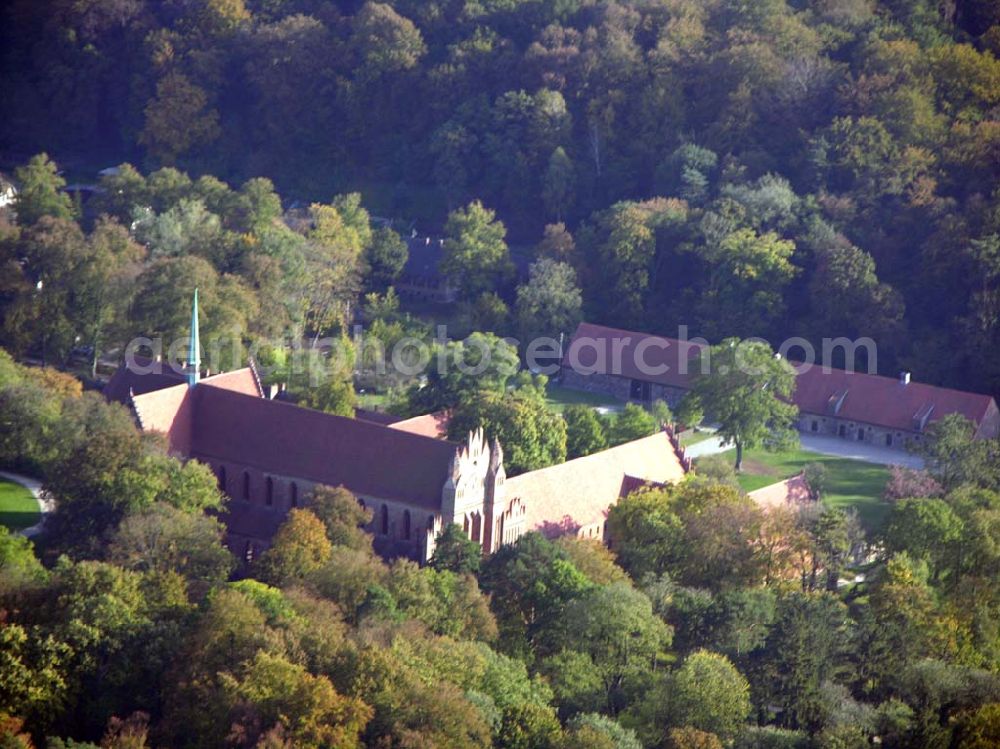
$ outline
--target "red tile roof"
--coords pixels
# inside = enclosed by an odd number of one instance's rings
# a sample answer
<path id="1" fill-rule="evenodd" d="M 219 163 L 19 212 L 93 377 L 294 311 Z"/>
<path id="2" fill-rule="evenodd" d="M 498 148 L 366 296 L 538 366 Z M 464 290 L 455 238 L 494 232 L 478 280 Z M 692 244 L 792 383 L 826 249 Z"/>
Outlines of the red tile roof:
<path id="1" fill-rule="evenodd" d="M 808 506 L 813 500 L 808 485 L 801 473 L 788 479 L 761 488 L 748 493 L 749 497 L 760 507 L 765 509 L 790 505 L 797 506 Z"/>
<path id="2" fill-rule="evenodd" d="M 137 421 L 143 431 L 158 431 L 166 435 L 171 452 L 187 456 L 190 452 L 192 433 L 192 400 L 189 396 L 190 388 L 185 381 L 163 389 L 134 396 L 130 402 Z"/>
<path id="3" fill-rule="evenodd" d="M 160 363 L 157 367 L 152 360 L 136 356 L 136 365 L 145 368 L 154 368 L 159 371 L 145 373 L 141 373 L 123 363 L 116 370 L 102 391 L 108 400 L 128 404 L 129 394 L 139 395 L 164 389 L 185 381 L 185 376 L 183 372 L 176 372 L 167 364 Z"/>
<path id="4" fill-rule="evenodd" d="M 390 423 L 389 428 L 436 439 L 446 439 L 451 415 L 445 411 L 435 413 L 428 414 Z"/>
<path id="5" fill-rule="evenodd" d="M 177 371 L 168 363 L 157 363 L 148 358 L 136 357 L 135 362 L 138 370 L 124 363 L 119 366 L 103 390 L 105 397 L 109 400 L 127 404 L 129 395 L 141 395 L 165 389 L 181 383 L 186 383 L 186 374 L 182 371 Z M 252 366 L 232 371 L 204 377 L 201 382 L 210 382 L 219 387 L 260 396 L 264 394 Z"/>
<path id="6" fill-rule="evenodd" d="M 626 486 L 647 482 L 663 484 L 677 482 L 684 478 L 685 472 L 667 435 L 659 433 L 590 455 L 507 479 L 505 492 L 509 501 L 519 497 L 527 507 L 526 530 L 538 530 L 547 535 L 557 535 L 604 522 L 610 505 L 616 504 Z"/>
<path id="7" fill-rule="evenodd" d="M 694 375 L 698 372 L 698 358 L 703 345 L 676 339 L 596 325 L 583 322 L 578 327 L 564 354 L 562 365 L 585 373 L 588 368 L 594 373 L 616 375 L 632 379 L 639 379 L 679 388 L 689 388 Z"/>
<path id="8" fill-rule="evenodd" d="M 995 400 L 990 396 L 913 382 L 904 385 L 897 379 L 814 366 L 798 376 L 793 401 L 802 412 L 831 416 L 903 431 L 919 431 L 917 424 L 922 419 L 930 423 L 949 413 L 959 413 L 975 423 L 979 437 L 995 437 L 1000 429 L 1000 417 Z M 565 368 L 577 363 L 594 368 L 594 373 L 615 375 L 687 389 L 700 368 L 695 361 L 702 347 L 697 344 L 658 336 L 585 323 L 581 323 L 567 349 L 563 362 Z M 667 371 L 656 374 L 640 370 L 639 362 L 643 360 L 651 367 L 666 365 Z M 612 353 L 617 343 L 622 353 L 617 368 Z M 596 341 L 602 348 L 603 355 L 595 358 L 593 346 Z M 834 414 L 831 406 L 842 399 L 839 410 Z M 575 350 L 576 360 L 570 357 Z"/>
<path id="9" fill-rule="evenodd" d="M 195 404 L 191 452 L 196 457 L 247 464 L 274 475 L 300 478 L 334 486 L 341 485 L 360 495 L 397 500 L 437 511 L 440 507 L 441 495 L 457 447 L 452 443 L 411 434 L 362 421 L 336 416 L 278 401 L 272 401 L 214 387 L 210 381 L 205 381 L 193 390 Z"/>
<path id="10" fill-rule="evenodd" d="M 104 390 L 106 397 L 130 405 L 143 429 L 166 433 L 172 452 L 252 466 L 265 472 L 346 487 L 358 494 L 401 501 L 437 510 L 456 446 L 444 440 L 420 435 L 420 429 L 438 434 L 437 417 L 418 418 L 413 429 L 391 429 L 372 421 L 343 418 L 262 397 L 259 381 L 251 367 L 203 378 L 197 388 L 189 388 L 182 373 L 175 373 L 167 366 L 162 373 L 142 374 L 122 365 Z"/>
<path id="11" fill-rule="evenodd" d="M 634 476 L 629 475 L 625 475 L 623 479 L 619 494 L 620 497 L 625 497 L 641 489 L 650 488 L 662 488 L 665 484 Z"/>
<path id="12" fill-rule="evenodd" d="M 201 382 L 217 387 L 258 397 L 263 397 L 264 393 L 253 366 L 201 378 Z"/>
<path id="13" fill-rule="evenodd" d="M 990 396 L 915 382 L 904 383 L 899 379 L 833 369 L 825 371 L 818 365 L 798 375 L 793 400 L 802 412 L 850 420 L 908 432 L 921 431 L 923 426 L 951 413 L 961 414 L 979 427 L 988 425 L 991 413 L 996 411 L 996 403 Z M 841 407 L 834 413 L 835 405 L 839 400 Z"/>

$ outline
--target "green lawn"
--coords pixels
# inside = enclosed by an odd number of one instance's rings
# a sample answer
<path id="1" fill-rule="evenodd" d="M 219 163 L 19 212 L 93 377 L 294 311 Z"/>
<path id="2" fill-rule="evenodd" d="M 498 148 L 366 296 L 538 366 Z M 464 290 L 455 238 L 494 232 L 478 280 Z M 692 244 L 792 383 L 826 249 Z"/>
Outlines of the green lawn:
<path id="1" fill-rule="evenodd" d="M 561 413 L 568 405 L 581 404 L 597 407 L 621 407 L 623 403 L 606 394 L 592 393 L 566 388 L 550 382 L 547 389 L 547 404 L 555 411 Z"/>
<path id="2" fill-rule="evenodd" d="M 389 395 L 384 393 L 377 393 L 367 392 L 357 394 L 357 406 L 360 408 L 374 411 L 383 409 L 389 404 Z"/>
<path id="3" fill-rule="evenodd" d="M 0 525 L 4 525 L 13 530 L 19 530 L 36 524 L 41 517 L 37 502 L 31 492 L 21 485 L 0 479 Z"/>
<path id="4" fill-rule="evenodd" d="M 879 529 L 885 521 L 890 506 L 880 498 L 890 472 L 886 466 L 830 456 L 803 450 L 770 453 L 758 449 L 745 453 L 743 471 L 739 478 L 740 485 L 749 492 L 795 475 L 808 463 L 821 463 L 828 468 L 828 485 L 823 502 L 831 506 L 856 509 L 864 525 L 869 531 Z M 735 451 L 731 450 L 722 454 L 726 459 L 735 460 Z"/>

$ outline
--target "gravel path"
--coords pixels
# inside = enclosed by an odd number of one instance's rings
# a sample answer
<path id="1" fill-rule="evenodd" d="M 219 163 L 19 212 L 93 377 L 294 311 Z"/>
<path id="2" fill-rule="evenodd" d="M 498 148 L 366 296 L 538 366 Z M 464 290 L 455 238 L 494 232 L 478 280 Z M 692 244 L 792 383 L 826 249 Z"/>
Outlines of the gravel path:
<path id="1" fill-rule="evenodd" d="M 836 457 L 840 457 L 885 465 L 900 465 L 910 468 L 923 468 L 924 463 L 922 458 L 904 451 L 891 449 L 867 443 L 847 440 L 835 437 L 820 436 L 809 434 L 799 434 L 802 449 Z M 723 445 L 720 438 L 712 437 L 686 448 L 687 457 L 696 458 L 728 451 L 733 445 Z"/>

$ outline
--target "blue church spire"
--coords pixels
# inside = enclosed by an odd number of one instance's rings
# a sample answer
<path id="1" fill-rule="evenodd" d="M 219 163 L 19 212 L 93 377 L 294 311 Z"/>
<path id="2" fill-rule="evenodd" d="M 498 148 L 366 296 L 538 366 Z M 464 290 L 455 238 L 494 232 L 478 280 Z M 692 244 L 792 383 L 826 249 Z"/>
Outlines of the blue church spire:
<path id="1" fill-rule="evenodd" d="M 189 386 L 194 386 L 199 382 L 201 361 L 200 356 L 200 344 L 198 310 L 198 291 L 197 287 L 194 291 L 190 332 L 187 381 Z"/>

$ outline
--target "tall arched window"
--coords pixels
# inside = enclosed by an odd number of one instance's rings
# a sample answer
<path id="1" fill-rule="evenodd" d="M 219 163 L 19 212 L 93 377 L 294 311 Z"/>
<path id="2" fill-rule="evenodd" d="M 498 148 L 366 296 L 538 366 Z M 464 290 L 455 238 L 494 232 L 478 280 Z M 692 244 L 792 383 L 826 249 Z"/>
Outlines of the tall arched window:
<path id="1" fill-rule="evenodd" d="M 274 483 L 272 477 L 266 477 L 266 491 L 265 500 L 267 506 L 273 506 L 274 487 Z"/>
<path id="2" fill-rule="evenodd" d="M 403 518 L 403 538 L 408 541 L 411 540 L 411 516 L 409 510 L 405 510 Z"/>
<path id="3" fill-rule="evenodd" d="M 250 499 L 250 476 L 248 472 L 244 470 L 243 475 L 243 490 L 242 494 L 244 500 L 249 501 Z"/>
<path id="4" fill-rule="evenodd" d="M 296 482 L 292 482 L 290 488 L 290 502 L 292 508 L 298 507 L 298 487 Z"/>
<path id="5" fill-rule="evenodd" d="M 381 532 L 383 535 L 387 535 L 389 531 L 389 519 L 387 506 L 384 503 L 381 507 L 381 523 L 380 521 Z"/>
<path id="6" fill-rule="evenodd" d="M 220 490 L 224 492 L 227 490 L 227 475 L 225 466 L 220 466 L 218 472 L 218 482 Z"/>

